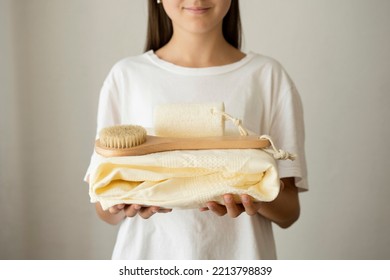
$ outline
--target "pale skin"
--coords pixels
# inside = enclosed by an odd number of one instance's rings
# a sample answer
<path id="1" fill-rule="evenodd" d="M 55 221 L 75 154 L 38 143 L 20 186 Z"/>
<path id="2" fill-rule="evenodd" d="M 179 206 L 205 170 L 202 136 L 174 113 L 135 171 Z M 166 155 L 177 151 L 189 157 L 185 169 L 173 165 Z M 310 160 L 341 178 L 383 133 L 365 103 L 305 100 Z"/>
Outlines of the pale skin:
<path id="1" fill-rule="evenodd" d="M 246 55 L 227 43 L 223 36 L 222 29 L 222 21 L 230 6 L 231 0 L 163 0 L 161 4 L 172 21 L 174 31 L 171 40 L 164 46 L 155 52 L 158 57 L 164 60 L 183 67 L 209 67 L 230 64 L 240 60 Z M 223 196 L 224 205 L 211 201 L 198 211 L 210 211 L 218 216 L 228 216 L 234 219 L 243 213 L 252 216 L 260 214 L 283 228 L 289 227 L 298 219 L 300 212 L 300 207 L 298 193 L 294 178 L 281 178 L 281 190 L 276 199 L 271 202 L 253 202 L 252 196 L 240 195 L 241 202 L 237 203 L 233 201 L 233 197 L 230 193 Z M 142 207 L 141 205 L 129 204 L 122 204 L 116 205 L 104 211 L 99 203 L 96 203 L 96 211 L 101 219 L 113 225 L 120 223 L 126 217 L 132 218 L 138 215 L 146 220 L 156 214 L 170 213 L 173 209 L 165 209 L 155 206 Z"/>

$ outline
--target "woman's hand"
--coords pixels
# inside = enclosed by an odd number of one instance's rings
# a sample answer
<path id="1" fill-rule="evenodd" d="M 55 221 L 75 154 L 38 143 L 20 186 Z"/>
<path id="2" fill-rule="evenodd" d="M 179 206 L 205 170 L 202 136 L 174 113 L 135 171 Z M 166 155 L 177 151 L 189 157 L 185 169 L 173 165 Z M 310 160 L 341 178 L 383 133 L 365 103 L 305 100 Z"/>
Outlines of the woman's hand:
<path id="1" fill-rule="evenodd" d="M 138 213 L 142 218 L 147 219 L 156 213 L 167 213 L 172 211 L 172 209 L 163 208 L 156 206 L 144 207 L 140 205 L 134 204 L 121 204 L 115 205 L 111 207 L 107 210 L 103 210 L 101 205 L 98 201 L 95 205 L 96 211 L 99 217 L 104 221 L 110 224 L 115 225 L 121 222 L 124 218 L 129 217 L 135 217 Z"/>
<path id="2" fill-rule="evenodd" d="M 205 211 L 209 210 L 220 216 L 228 215 L 233 218 L 238 217 L 240 214 L 245 212 L 249 215 L 259 214 L 277 224 L 282 228 L 286 228 L 290 226 L 299 218 L 300 212 L 300 206 L 298 194 L 298 189 L 295 185 L 295 180 L 292 176 L 287 178 L 281 178 L 281 184 L 280 191 L 277 197 L 272 202 L 258 202 L 254 203 L 251 197 L 247 195 L 241 195 L 241 203 L 235 203 L 231 194 L 225 194 L 223 197 L 226 206 L 213 202 L 208 202 L 205 207 L 201 208 L 200 211 Z"/>
<path id="3" fill-rule="evenodd" d="M 240 196 L 241 201 L 238 203 L 234 200 L 233 195 L 229 194 L 225 194 L 223 197 L 224 203 L 226 205 L 222 205 L 215 202 L 207 202 L 205 207 L 200 209 L 201 211 L 205 211 L 209 210 L 215 213 L 216 215 L 221 216 L 227 215 L 233 218 L 237 218 L 240 214 L 245 213 L 251 216 L 257 214 L 261 204 L 260 202 L 253 202 L 253 198 L 250 196 L 245 194 Z"/>
<path id="4" fill-rule="evenodd" d="M 135 217 L 138 213 L 142 218 L 147 219 L 157 213 L 168 213 L 172 211 L 172 209 L 160 208 L 162 207 L 154 206 L 150 206 L 146 207 L 136 204 L 119 204 L 109 208 L 108 211 L 112 214 L 119 214 L 122 210 L 123 212 L 125 217 Z"/>

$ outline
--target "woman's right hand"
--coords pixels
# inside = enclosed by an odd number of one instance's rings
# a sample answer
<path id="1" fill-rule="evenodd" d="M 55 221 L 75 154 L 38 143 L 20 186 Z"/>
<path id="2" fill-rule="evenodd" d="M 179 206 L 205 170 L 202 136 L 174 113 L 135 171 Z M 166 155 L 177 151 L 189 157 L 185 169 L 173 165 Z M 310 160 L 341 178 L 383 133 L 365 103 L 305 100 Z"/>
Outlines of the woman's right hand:
<path id="1" fill-rule="evenodd" d="M 139 214 L 142 218 L 147 219 L 154 215 L 156 213 L 167 213 L 173 211 L 171 209 L 162 208 L 157 206 L 149 206 L 147 207 L 135 204 L 121 204 L 115 205 L 111 207 L 107 210 L 103 210 L 101 205 L 98 201 L 95 205 L 95 208 L 98 215 L 102 220 L 110 224 L 115 225 L 121 222 L 124 218 L 129 217 L 133 217 Z"/>
<path id="2" fill-rule="evenodd" d="M 112 214 L 118 214 L 123 211 L 125 217 L 135 217 L 137 214 L 143 218 L 146 219 L 150 218 L 152 216 L 157 213 L 168 213 L 172 211 L 172 209 L 160 208 L 162 207 L 156 206 L 143 206 L 136 204 L 119 204 L 111 207 L 107 210 Z"/>

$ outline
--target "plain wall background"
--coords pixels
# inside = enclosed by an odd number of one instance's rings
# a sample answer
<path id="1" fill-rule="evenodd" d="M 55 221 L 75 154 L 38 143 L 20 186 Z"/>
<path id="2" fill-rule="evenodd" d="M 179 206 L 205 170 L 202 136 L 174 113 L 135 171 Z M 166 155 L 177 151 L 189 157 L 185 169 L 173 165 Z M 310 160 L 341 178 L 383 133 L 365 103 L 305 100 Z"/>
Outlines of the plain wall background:
<path id="1" fill-rule="evenodd" d="M 0 259 L 110 259 L 117 228 L 102 223 L 96 216 L 93 207 L 89 202 L 87 185 L 82 181 L 93 147 L 99 90 L 106 75 L 115 62 L 126 56 L 139 54 L 143 51 L 146 23 L 146 0 L 0 0 L 0 255 Z M 244 49 L 272 56 L 283 64 L 295 82 L 301 94 L 305 111 L 306 133 L 306 146 L 309 174 L 310 191 L 301 195 L 302 214 L 299 221 L 287 230 L 275 229 L 279 259 L 390 259 L 390 189 L 387 177 L 389 156 L 390 120 L 390 53 L 390 2 L 386 0 L 329 0 L 325 1 L 301 0 L 240 0 L 244 31 Z"/>

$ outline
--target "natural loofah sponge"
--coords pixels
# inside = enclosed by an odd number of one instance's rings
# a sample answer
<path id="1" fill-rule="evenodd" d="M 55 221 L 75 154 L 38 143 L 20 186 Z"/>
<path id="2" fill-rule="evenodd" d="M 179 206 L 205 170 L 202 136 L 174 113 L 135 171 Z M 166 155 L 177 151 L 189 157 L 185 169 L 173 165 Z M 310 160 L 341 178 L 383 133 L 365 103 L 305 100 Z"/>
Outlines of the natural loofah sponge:
<path id="1" fill-rule="evenodd" d="M 202 137 L 223 136 L 225 127 L 224 124 L 225 122 L 224 117 L 220 114 L 213 114 L 213 110 L 217 110 L 224 113 L 224 103 L 208 103 L 206 104 L 166 104 L 157 106 L 154 111 L 154 128 L 156 136 L 167 137 Z"/>

